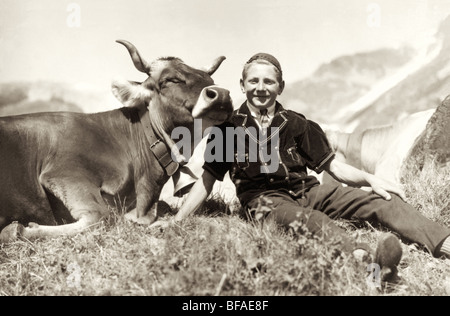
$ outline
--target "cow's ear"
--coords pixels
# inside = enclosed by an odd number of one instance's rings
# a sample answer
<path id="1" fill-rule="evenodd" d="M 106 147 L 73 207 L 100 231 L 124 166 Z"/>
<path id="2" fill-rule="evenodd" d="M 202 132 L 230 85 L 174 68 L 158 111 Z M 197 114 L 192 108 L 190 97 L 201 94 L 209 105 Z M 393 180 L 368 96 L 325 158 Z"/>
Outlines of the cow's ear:
<path id="1" fill-rule="evenodd" d="M 151 98 L 151 90 L 145 87 L 139 82 L 130 81 L 119 78 L 113 80 L 111 85 L 113 94 L 124 106 L 131 107 L 135 107 L 139 106 L 143 104 L 148 104 Z"/>

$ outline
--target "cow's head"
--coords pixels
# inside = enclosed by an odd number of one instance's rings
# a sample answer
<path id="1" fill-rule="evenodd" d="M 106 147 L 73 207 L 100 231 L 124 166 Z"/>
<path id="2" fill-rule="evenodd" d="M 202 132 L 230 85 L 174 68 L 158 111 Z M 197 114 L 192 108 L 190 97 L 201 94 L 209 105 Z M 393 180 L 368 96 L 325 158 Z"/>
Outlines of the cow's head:
<path id="1" fill-rule="evenodd" d="M 195 69 L 185 64 L 181 59 L 174 57 L 160 58 L 151 63 L 145 62 L 134 45 L 124 40 L 116 41 L 126 47 L 136 68 L 149 76 L 143 83 L 121 80 L 114 80 L 112 86 L 113 93 L 125 106 L 136 107 L 142 110 L 148 109 L 153 126 L 159 136 L 164 139 L 169 146 L 173 147 L 174 143 L 169 136 L 174 128 L 180 126 L 188 127 L 192 132 L 194 118 L 202 119 L 203 129 L 221 123 L 229 118 L 233 110 L 231 99 L 228 90 L 216 86 L 211 76 L 218 68 L 226 57 L 220 56 L 208 67 L 201 69 Z"/>

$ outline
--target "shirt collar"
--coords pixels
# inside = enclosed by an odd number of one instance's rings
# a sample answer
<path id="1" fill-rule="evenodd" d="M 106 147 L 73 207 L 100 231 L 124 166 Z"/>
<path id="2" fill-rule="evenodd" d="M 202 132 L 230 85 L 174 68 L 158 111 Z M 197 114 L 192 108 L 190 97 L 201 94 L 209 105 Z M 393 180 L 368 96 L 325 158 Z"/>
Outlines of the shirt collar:
<path id="1" fill-rule="evenodd" d="M 250 112 L 253 117 L 258 118 L 260 117 L 260 110 L 256 107 L 247 102 L 247 105 Z M 276 106 L 276 101 L 273 105 L 266 109 L 268 110 L 267 114 L 269 118 L 270 119 L 274 118 Z"/>

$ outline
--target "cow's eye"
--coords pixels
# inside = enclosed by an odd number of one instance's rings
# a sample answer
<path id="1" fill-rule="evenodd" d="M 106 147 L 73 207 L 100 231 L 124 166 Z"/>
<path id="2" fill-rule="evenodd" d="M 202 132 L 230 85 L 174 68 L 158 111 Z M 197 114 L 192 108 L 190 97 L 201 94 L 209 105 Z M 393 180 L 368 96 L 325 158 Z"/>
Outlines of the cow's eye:
<path id="1" fill-rule="evenodd" d="M 168 82 L 169 82 L 177 84 L 184 83 L 184 81 L 178 78 L 169 78 L 165 81 Z"/>
<path id="2" fill-rule="evenodd" d="M 168 80 L 171 82 L 176 83 L 180 83 L 184 82 L 180 79 L 176 78 L 172 78 Z"/>
<path id="3" fill-rule="evenodd" d="M 172 78 L 168 78 L 163 81 L 161 85 L 162 88 L 166 86 L 166 85 L 171 83 L 176 84 L 180 84 L 185 83 L 184 81 L 178 78 L 174 78 L 176 77 Z"/>

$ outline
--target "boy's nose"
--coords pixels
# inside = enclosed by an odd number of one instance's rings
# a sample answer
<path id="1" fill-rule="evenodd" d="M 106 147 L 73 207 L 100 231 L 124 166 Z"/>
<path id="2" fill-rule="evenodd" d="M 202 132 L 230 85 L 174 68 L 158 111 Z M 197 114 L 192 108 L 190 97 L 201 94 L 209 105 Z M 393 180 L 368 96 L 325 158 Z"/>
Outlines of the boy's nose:
<path id="1" fill-rule="evenodd" d="M 257 90 L 261 90 L 259 91 L 265 90 L 265 86 L 263 82 L 259 82 L 257 86 Z"/>

